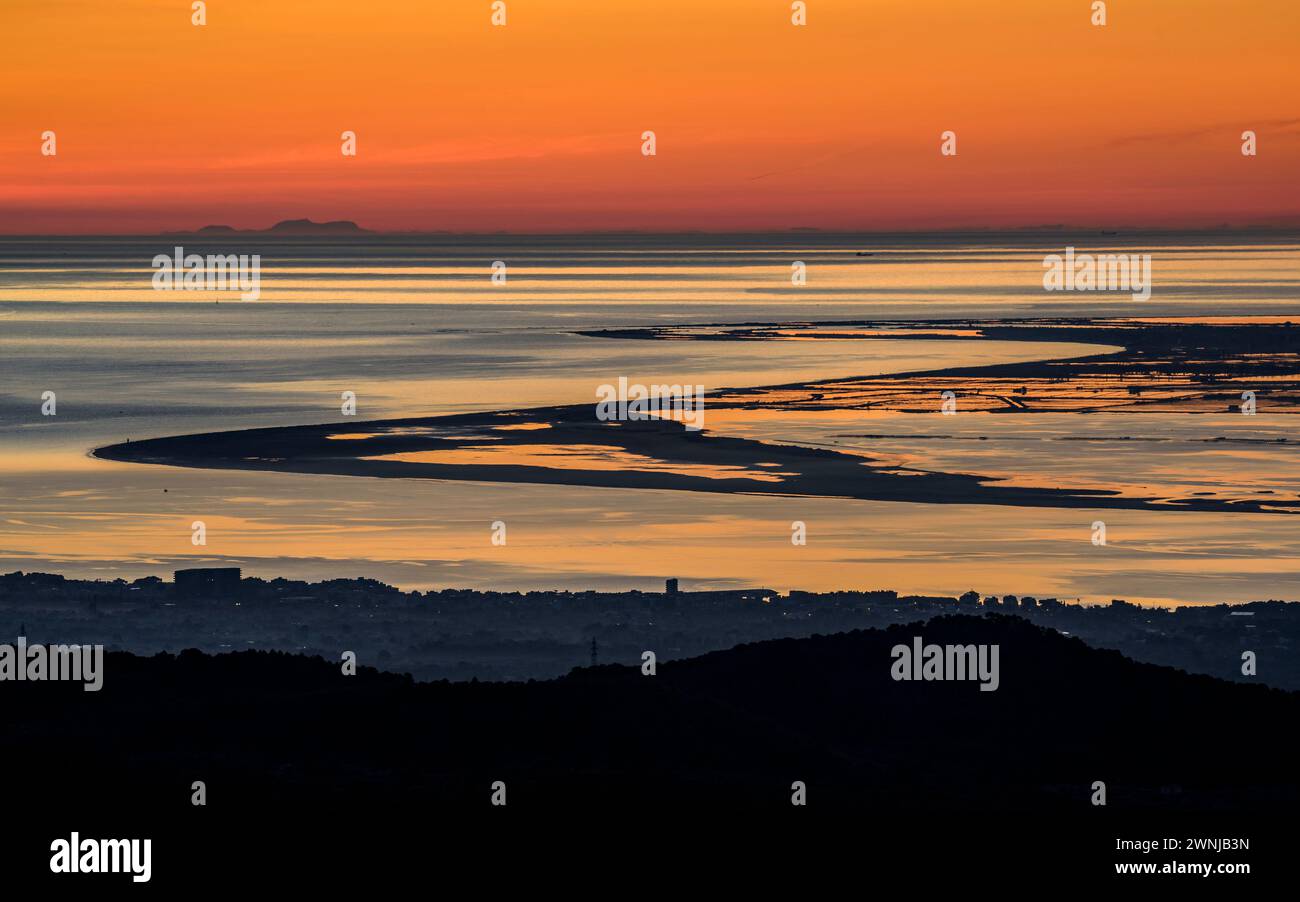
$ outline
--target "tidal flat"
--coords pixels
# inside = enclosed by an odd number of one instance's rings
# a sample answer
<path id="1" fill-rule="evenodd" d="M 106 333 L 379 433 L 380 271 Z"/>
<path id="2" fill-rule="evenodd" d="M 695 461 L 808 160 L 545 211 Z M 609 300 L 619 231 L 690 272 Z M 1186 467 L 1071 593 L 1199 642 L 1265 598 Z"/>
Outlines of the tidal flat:
<path id="1" fill-rule="evenodd" d="M 1034 483 L 1035 462 L 1027 459 L 1017 475 L 950 472 L 899 462 L 895 456 L 738 436 L 748 420 L 789 415 L 869 416 L 882 413 L 951 416 L 968 414 L 1096 416 L 1111 413 L 1252 415 L 1259 405 L 1278 415 L 1300 413 L 1300 331 L 1288 321 L 1196 322 L 1167 319 L 1042 319 L 1011 321 L 954 320 L 675 326 L 582 332 L 586 336 L 617 340 L 761 342 L 898 339 L 1069 342 L 1100 346 L 1104 352 L 1076 357 L 711 391 L 706 399 L 711 422 L 702 432 L 688 429 L 670 414 L 635 420 L 598 420 L 590 403 L 458 415 L 243 430 L 151 439 L 98 448 L 94 456 L 108 460 L 200 468 L 260 470 L 313 474 L 839 498 L 938 504 L 985 504 L 1036 507 L 1293 513 L 1300 509 L 1300 495 L 1293 491 L 1142 493 L 1104 486 Z"/>

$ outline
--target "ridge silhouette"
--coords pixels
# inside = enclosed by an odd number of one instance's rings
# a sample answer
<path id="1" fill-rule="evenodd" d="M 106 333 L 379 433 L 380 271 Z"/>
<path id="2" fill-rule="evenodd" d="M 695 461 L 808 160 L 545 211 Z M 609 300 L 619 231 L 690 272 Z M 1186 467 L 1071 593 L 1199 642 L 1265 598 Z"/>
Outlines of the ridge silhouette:
<path id="1" fill-rule="evenodd" d="M 346 677 L 337 662 L 276 652 L 107 654 L 103 690 L 92 694 L 71 683 L 6 683 L 0 754 L 24 777 L 10 794 L 88 811 L 121 804 L 142 815 L 184 809 L 191 780 L 204 779 L 212 795 L 260 810 L 436 804 L 471 813 L 486 809 L 490 782 L 506 781 L 512 807 L 540 810 L 557 805 L 623 810 L 651 802 L 693 809 L 789 809 L 791 781 L 807 783 L 811 809 L 1038 811 L 1088 810 L 1092 781 L 1106 781 L 1111 809 L 1282 810 L 1297 801 L 1294 765 L 1276 750 L 1294 748 L 1300 693 L 1234 683 L 1133 661 L 1013 617 L 944 616 L 923 624 L 749 644 L 687 660 L 660 662 L 656 676 L 643 676 L 638 663 L 581 668 L 553 681 L 425 683 L 363 667 Z M 978 681 L 894 682 L 889 649 L 916 636 L 937 644 L 999 644 L 1001 656 L 1000 688 L 980 693 Z"/>

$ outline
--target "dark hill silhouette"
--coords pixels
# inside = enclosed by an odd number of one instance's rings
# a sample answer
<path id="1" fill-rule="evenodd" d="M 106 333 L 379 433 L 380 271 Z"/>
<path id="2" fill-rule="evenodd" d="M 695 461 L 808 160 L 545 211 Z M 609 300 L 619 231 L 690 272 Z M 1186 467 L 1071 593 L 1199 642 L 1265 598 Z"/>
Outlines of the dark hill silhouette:
<path id="1" fill-rule="evenodd" d="M 52 804 L 66 788 L 59 775 L 74 765 L 84 777 L 72 799 L 110 802 L 121 794 L 140 810 L 173 807 L 175 793 L 201 773 L 225 798 L 253 805 L 436 803 L 471 810 L 484 808 L 492 780 L 504 780 L 520 809 L 582 803 L 619 811 L 651 800 L 689 808 L 789 808 L 790 782 L 802 779 L 819 809 L 1087 810 L 1091 781 L 1106 780 L 1111 808 L 1274 809 L 1298 800 L 1293 762 L 1276 750 L 1294 748 L 1300 695 L 1141 664 L 1014 618 L 952 616 L 913 626 L 757 643 L 682 661 L 660 663 L 656 677 L 622 664 L 580 669 L 555 681 L 519 683 L 416 683 L 408 677 L 368 670 L 346 678 L 334 662 L 279 653 L 107 655 L 103 691 L 90 694 L 71 684 L 5 684 L 3 755 L 31 777 L 21 788 Z M 981 693 L 976 682 L 893 682 L 889 650 L 918 632 L 930 643 L 999 643 L 1001 686 Z M 96 748 L 91 761 L 61 749 Z"/>
<path id="2" fill-rule="evenodd" d="M 260 871 L 272 884 L 329 885 L 340 877 L 503 880 L 646 881 L 802 881 L 834 873 L 866 882 L 876 873 L 1018 884 L 1029 880 L 1116 881 L 1116 861 L 1248 861 L 1263 878 L 1289 874 L 1296 784 L 1293 752 L 1300 693 L 1232 683 L 1132 661 L 1015 618 L 948 616 L 920 626 L 925 642 L 1000 645 L 1000 689 L 981 693 L 976 682 L 893 682 L 890 647 L 911 642 L 916 625 L 759 643 L 661 665 L 653 678 L 623 664 L 581 669 L 553 681 L 520 683 L 425 683 L 365 668 L 347 678 L 333 661 L 276 653 L 109 655 L 98 694 L 69 683 L 0 683 L 0 751 L 9 816 L 0 827 L 0 871 L 7 880 L 50 879 L 50 841 L 58 837 L 153 837 L 154 883 L 248 886 Z M 1165 837 L 1250 837 L 1248 854 L 1118 852 L 1116 840 Z M 1088 799 L 1092 780 L 1107 781 L 1108 806 L 1094 808 Z M 507 783 L 507 808 L 489 805 L 493 780 Z M 808 808 L 789 804 L 794 780 L 807 783 Z M 206 783 L 207 806 L 190 805 L 194 780 Z"/>

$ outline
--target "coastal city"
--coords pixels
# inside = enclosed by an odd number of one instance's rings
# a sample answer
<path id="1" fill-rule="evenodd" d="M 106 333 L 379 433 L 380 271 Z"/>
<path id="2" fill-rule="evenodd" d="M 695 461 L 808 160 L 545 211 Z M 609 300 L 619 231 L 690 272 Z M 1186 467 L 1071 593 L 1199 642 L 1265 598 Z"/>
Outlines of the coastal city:
<path id="1" fill-rule="evenodd" d="M 0 576 L 0 637 L 24 636 L 30 641 L 95 643 L 144 655 L 194 648 L 213 654 L 255 648 L 337 659 L 344 650 L 355 652 L 359 664 L 428 680 L 546 680 L 592 664 L 636 664 L 649 649 L 662 661 L 696 656 L 756 641 L 834 633 L 923 621 L 942 614 L 1013 615 L 1141 661 L 1227 679 L 1300 689 L 1300 603 L 1275 600 L 1168 608 L 1140 606 L 1118 598 L 1093 605 L 1025 595 L 988 595 L 972 590 L 953 597 L 901 595 L 891 590 L 780 593 L 764 587 L 692 591 L 670 577 L 663 592 L 528 591 L 502 592 L 447 588 L 437 591 L 405 591 L 372 579 L 337 579 L 318 582 L 243 577 L 238 567 L 213 567 L 176 570 L 170 582 L 154 575 L 129 582 L 69 579 L 55 574 L 14 572 Z M 1243 667 L 1244 652 L 1253 652 L 1253 666 Z"/>

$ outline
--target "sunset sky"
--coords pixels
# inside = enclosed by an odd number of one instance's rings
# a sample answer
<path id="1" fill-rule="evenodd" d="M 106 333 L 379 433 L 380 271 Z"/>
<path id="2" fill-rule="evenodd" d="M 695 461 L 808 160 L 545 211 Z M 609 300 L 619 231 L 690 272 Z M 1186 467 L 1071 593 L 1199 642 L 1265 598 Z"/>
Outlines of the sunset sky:
<path id="1" fill-rule="evenodd" d="M 1300 223 L 1300 4 L 1292 0 L 1111 0 L 1106 27 L 1090 25 L 1090 0 L 808 0 L 808 26 L 793 27 L 789 0 L 507 0 L 508 25 L 492 27 L 490 0 L 208 0 L 207 26 L 193 27 L 189 0 L 4 0 L 0 12 L 5 47 L 0 84 L 0 233 L 148 232 L 217 223 L 255 229 L 285 218 L 350 219 L 372 229 L 541 232 L 594 230 L 931 229 L 1057 224 L 1161 227 Z M 1259 156 L 1241 155 L 1241 131 L 1258 132 Z M 958 156 L 939 155 L 942 131 L 958 134 Z M 344 129 L 359 136 L 355 159 L 339 153 Z M 58 156 L 41 156 L 41 132 L 56 131 Z M 656 131 L 658 155 L 641 155 L 641 132 Z"/>

